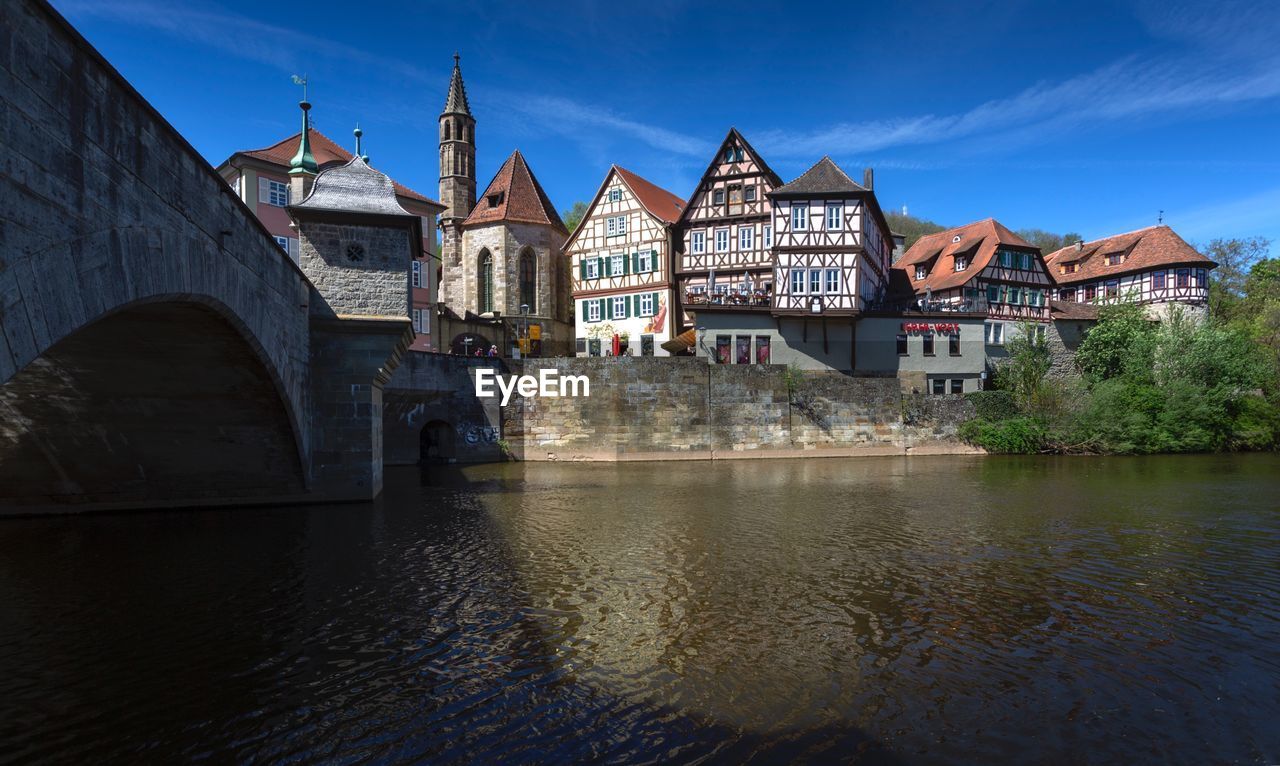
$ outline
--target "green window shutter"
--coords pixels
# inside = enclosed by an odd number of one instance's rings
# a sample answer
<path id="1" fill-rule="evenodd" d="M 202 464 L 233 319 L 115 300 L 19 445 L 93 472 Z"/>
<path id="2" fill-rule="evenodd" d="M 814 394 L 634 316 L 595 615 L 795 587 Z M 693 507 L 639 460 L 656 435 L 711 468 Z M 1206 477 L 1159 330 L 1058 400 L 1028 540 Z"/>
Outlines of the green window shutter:
<path id="1" fill-rule="evenodd" d="M 609 318 L 608 311 L 608 301 L 605 299 L 598 299 L 596 302 L 599 307 L 599 315 L 602 320 Z"/>
<path id="2" fill-rule="evenodd" d="M 609 270 L 610 260 L 608 257 L 602 257 L 598 259 L 600 264 L 598 268 L 598 273 L 603 277 L 610 276 Z"/>
<path id="3" fill-rule="evenodd" d="M 631 258 L 625 253 L 622 258 L 623 268 L 623 274 L 625 275 L 631 272 L 630 265 Z"/>
<path id="4" fill-rule="evenodd" d="M 639 262 L 640 254 L 639 252 L 634 252 L 631 256 L 632 273 L 640 273 L 640 266 Z"/>
<path id="5" fill-rule="evenodd" d="M 657 258 L 658 254 L 656 250 L 650 250 L 650 270 L 656 272 L 658 269 L 658 265 Z"/>
<path id="6" fill-rule="evenodd" d="M 582 301 L 581 306 L 581 320 L 584 324 L 588 321 L 588 307 L 589 301 Z"/>
<path id="7" fill-rule="evenodd" d="M 657 292 L 655 292 L 651 294 L 652 296 L 652 303 L 651 301 L 652 311 L 650 312 L 650 316 L 656 316 L 657 314 L 660 294 Z"/>
<path id="8" fill-rule="evenodd" d="M 626 317 L 629 318 L 635 315 L 636 312 L 633 306 L 633 296 L 626 296 Z"/>
<path id="9" fill-rule="evenodd" d="M 586 259 L 580 259 L 580 280 L 586 280 L 587 276 Z"/>

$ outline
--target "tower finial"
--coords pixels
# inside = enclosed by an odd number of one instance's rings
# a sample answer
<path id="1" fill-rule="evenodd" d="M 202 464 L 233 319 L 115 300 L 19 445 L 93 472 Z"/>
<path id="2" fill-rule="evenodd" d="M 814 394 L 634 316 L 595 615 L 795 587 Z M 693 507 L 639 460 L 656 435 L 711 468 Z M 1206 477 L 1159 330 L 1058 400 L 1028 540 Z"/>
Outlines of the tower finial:
<path id="1" fill-rule="evenodd" d="M 454 58 L 455 62 L 445 106 L 444 113 L 464 114 L 470 116 L 470 110 L 460 69 L 460 55 L 455 51 Z"/>
<path id="2" fill-rule="evenodd" d="M 297 152 L 290 162 L 290 175 L 296 175 L 303 174 L 314 175 L 318 173 L 318 166 L 312 152 L 309 137 L 310 128 L 309 121 L 309 111 L 312 105 L 305 99 L 298 103 L 302 111 L 302 127 L 299 145 Z M 302 79 L 302 83 L 305 87 L 305 78 L 298 78 L 294 79 Z"/>
<path id="3" fill-rule="evenodd" d="M 353 134 L 356 140 L 356 155 L 362 155 L 362 140 L 363 132 L 359 125 L 358 121 L 357 124 L 353 132 Z"/>

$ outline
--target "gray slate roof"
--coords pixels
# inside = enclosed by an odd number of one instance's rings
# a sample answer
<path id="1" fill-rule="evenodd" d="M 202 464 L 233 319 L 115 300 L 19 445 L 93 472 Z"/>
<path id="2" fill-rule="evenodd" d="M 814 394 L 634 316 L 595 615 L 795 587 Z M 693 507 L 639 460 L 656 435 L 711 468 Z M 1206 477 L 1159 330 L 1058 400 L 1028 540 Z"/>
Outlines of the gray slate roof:
<path id="1" fill-rule="evenodd" d="M 774 190 L 771 195 L 830 193 L 844 193 L 867 192 L 866 188 L 855 182 L 836 165 L 828 156 L 824 156 L 820 161 L 795 180 Z"/>
<path id="2" fill-rule="evenodd" d="M 455 53 L 455 66 L 453 70 L 449 89 L 443 114 L 456 113 L 471 115 L 464 84 L 460 70 L 459 58 Z"/>
<path id="3" fill-rule="evenodd" d="M 311 210 L 324 210 L 407 216 L 412 215 L 398 204 L 393 182 L 388 176 L 372 168 L 360 157 L 356 156 L 343 165 L 322 171 L 316 178 L 310 193 L 296 208 Z"/>

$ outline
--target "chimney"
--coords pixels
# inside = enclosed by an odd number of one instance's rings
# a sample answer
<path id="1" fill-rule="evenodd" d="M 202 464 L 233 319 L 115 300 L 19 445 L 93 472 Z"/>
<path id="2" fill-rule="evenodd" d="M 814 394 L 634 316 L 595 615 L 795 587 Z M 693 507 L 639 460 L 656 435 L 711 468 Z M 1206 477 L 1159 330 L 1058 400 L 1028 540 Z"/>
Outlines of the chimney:
<path id="1" fill-rule="evenodd" d="M 1077 252 L 1082 251 L 1084 243 L 1082 239 L 1078 239 L 1075 243 L 1075 248 Z"/>
<path id="2" fill-rule="evenodd" d="M 864 177 L 863 186 L 869 190 L 873 190 L 874 178 L 873 170 L 870 166 L 864 169 Z"/>

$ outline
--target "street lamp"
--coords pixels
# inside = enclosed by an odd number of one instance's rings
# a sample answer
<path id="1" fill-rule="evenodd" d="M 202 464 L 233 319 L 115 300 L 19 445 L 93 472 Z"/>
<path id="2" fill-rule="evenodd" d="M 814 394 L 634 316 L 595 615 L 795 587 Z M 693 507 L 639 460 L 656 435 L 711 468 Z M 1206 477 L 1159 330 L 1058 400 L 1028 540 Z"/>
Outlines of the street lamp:
<path id="1" fill-rule="evenodd" d="M 705 336 L 706 330 L 705 326 L 697 326 L 696 331 L 697 336 L 696 339 L 697 347 L 706 350 L 705 341 Z M 697 348 L 695 348 L 695 357 L 697 354 Z M 709 350 L 707 355 L 710 355 Z"/>

